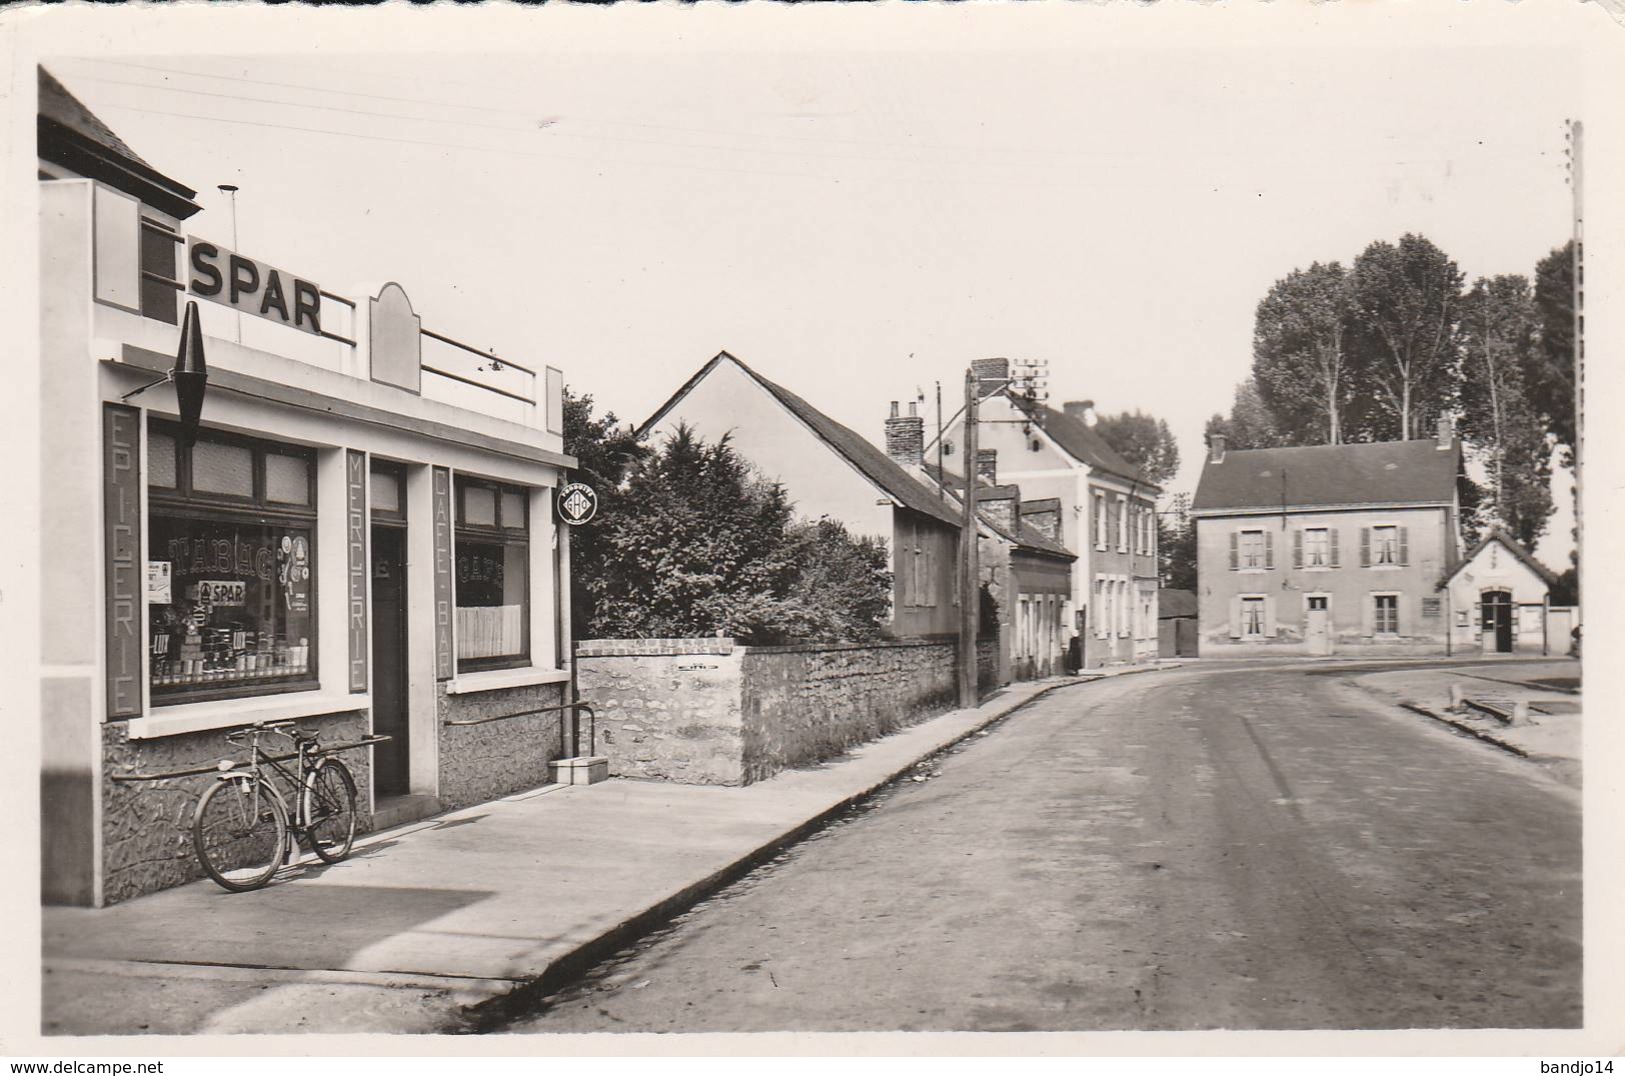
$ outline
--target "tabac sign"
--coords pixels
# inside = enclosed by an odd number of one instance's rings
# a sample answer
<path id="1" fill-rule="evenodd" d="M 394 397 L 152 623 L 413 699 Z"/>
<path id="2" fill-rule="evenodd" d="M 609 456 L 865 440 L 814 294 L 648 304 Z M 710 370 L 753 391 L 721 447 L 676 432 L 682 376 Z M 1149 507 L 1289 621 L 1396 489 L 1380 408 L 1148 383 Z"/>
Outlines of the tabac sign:
<path id="1" fill-rule="evenodd" d="M 187 239 L 188 292 L 243 312 L 316 335 L 321 335 L 320 315 L 321 295 L 319 286 L 292 274 L 189 235 Z"/>

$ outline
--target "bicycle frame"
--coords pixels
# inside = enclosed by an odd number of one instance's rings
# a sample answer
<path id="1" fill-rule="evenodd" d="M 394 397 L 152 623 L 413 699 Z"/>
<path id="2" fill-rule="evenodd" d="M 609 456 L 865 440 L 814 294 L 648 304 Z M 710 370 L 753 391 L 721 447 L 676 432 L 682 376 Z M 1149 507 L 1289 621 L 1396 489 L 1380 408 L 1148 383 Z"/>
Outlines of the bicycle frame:
<path id="1" fill-rule="evenodd" d="M 307 834 L 311 826 L 304 788 L 307 776 L 311 769 L 311 757 L 317 746 L 316 741 L 297 737 L 280 729 L 272 727 L 260 728 L 251 729 L 252 737 L 249 743 L 250 759 L 242 766 L 235 763 L 220 772 L 219 780 L 230 780 L 237 776 L 250 775 L 256 778 L 254 811 L 258 810 L 257 798 L 261 787 L 267 788 L 281 803 L 287 817 L 290 845 L 298 835 Z M 296 751 L 293 772 L 265 751 L 258 742 L 262 732 L 275 732 L 294 740 Z M 277 773 L 292 791 L 294 804 L 291 810 L 279 784 L 267 776 L 266 767 Z"/>

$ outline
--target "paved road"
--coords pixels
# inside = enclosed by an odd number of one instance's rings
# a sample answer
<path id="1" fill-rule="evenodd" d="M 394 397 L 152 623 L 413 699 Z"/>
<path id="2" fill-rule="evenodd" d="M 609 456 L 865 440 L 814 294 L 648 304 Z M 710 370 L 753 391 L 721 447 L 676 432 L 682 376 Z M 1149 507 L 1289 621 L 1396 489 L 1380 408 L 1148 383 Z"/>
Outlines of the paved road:
<path id="1" fill-rule="evenodd" d="M 1120 678 L 1056 692 L 936 764 L 941 776 L 906 784 L 695 910 L 510 1028 L 522 1032 L 646 1031 L 1047 1030 L 1242 1028 L 1563 1027 L 1580 1025 L 1580 831 L 1578 797 L 1529 764 L 1377 702 L 1333 672 L 1211 667 Z"/>

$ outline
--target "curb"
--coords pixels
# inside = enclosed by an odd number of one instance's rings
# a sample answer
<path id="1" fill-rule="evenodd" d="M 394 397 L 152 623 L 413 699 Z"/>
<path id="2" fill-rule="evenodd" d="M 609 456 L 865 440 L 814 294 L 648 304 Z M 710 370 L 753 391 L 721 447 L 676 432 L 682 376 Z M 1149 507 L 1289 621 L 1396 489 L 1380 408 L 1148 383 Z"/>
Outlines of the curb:
<path id="1" fill-rule="evenodd" d="M 1421 715 L 1426 716 L 1517 756 L 1526 759 L 1531 757 L 1526 750 L 1498 739 L 1478 729 L 1440 714 L 1414 703 L 1402 702 L 1398 704 L 1403 708 Z"/>
<path id="2" fill-rule="evenodd" d="M 862 789 L 842 799 L 706 877 L 683 888 L 551 961 L 538 975 L 510 991 L 464 1007 L 451 1014 L 439 1033 L 482 1033 L 503 1024 L 533 1002 L 564 987 L 595 964 L 763 864 L 844 813 L 910 773 L 922 761 L 943 754 L 989 727 L 1057 690 L 1111 678 L 1073 679 L 1051 684 L 1012 705 L 987 715 L 951 738 L 932 747 Z"/>

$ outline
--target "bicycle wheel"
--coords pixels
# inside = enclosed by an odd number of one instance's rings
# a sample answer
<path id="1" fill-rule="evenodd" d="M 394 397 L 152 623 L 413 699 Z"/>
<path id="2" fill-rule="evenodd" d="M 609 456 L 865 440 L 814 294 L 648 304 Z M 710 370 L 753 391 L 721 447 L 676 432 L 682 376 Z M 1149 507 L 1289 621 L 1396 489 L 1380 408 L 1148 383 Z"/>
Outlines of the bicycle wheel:
<path id="1" fill-rule="evenodd" d="M 307 777 L 304 791 L 306 831 L 312 849 L 324 862 L 335 863 L 343 859 L 350 853 L 357 826 L 355 783 L 347 767 L 335 757 L 321 760 Z"/>
<path id="2" fill-rule="evenodd" d="M 199 860 L 207 874 L 221 887 L 238 893 L 266 885 L 283 862 L 288 829 L 285 805 L 269 784 L 255 775 L 244 773 L 218 779 L 201 798 L 193 820 L 193 844 Z"/>

